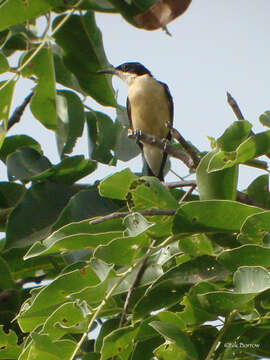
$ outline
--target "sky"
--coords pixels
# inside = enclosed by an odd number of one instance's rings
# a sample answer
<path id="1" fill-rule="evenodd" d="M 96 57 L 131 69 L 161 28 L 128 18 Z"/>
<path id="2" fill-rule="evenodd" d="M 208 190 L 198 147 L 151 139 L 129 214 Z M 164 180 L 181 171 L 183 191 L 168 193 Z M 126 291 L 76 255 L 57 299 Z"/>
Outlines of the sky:
<path id="1" fill-rule="evenodd" d="M 226 91 L 230 92 L 237 101 L 246 119 L 254 125 L 253 129 L 256 133 L 265 130 L 259 123 L 258 116 L 270 108 L 270 49 L 269 45 L 270 23 L 270 0 L 248 1 L 244 0 L 230 1 L 193 0 L 187 11 L 167 26 L 173 37 L 167 36 L 163 30 L 147 31 L 134 28 L 118 15 L 112 14 L 97 14 L 96 21 L 103 35 L 104 46 L 109 62 L 116 66 L 127 61 L 139 61 L 147 67 L 157 79 L 167 83 L 173 96 L 175 108 L 174 127 L 178 129 L 184 137 L 201 150 L 211 150 L 208 136 L 216 138 L 236 119 L 226 100 Z M 54 163 L 59 163 L 54 134 L 43 127 L 32 117 L 28 109 L 22 122 L 12 128 L 9 135 L 26 133 L 40 142 L 46 156 Z M 116 167 L 100 166 L 97 172 L 83 180 L 84 183 L 94 181 L 129 166 L 134 171 L 141 171 L 141 160 L 139 156 L 127 163 L 121 163 Z M 244 189 L 256 175 L 263 173 L 244 166 L 239 179 L 240 189 Z M 32 85 L 25 79 L 17 86 L 16 97 L 13 107 L 20 104 Z M 119 104 L 125 105 L 128 87 L 118 79 L 113 79 L 113 84 L 118 93 Z M 75 153 L 88 156 L 86 133 L 76 146 Z M 89 98 L 89 105 L 97 110 L 102 111 L 115 118 L 115 109 L 101 106 Z M 173 170 L 182 176 L 187 175 L 188 169 L 175 159 L 172 163 Z M 4 168 L 0 167 L 1 179 L 5 178 Z M 174 175 L 168 175 L 166 180 L 175 180 Z"/>

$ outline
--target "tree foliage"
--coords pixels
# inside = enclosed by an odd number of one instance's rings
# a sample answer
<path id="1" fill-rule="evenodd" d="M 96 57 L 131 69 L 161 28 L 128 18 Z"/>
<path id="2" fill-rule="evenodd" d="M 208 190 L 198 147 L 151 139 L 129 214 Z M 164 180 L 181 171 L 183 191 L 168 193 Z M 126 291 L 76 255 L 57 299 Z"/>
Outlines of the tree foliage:
<path id="1" fill-rule="evenodd" d="M 90 0 L 2 0 L 0 7 L 0 71 L 6 79 L 0 83 L 0 112 L 1 116 L 0 159 L 6 166 L 9 181 L 0 183 L 0 224 L 5 236 L 0 242 L 0 359 L 40 360 L 75 359 L 91 360 L 190 359 L 252 359 L 270 356 L 269 338 L 270 248 L 270 201 L 267 162 L 256 159 L 270 152 L 270 130 L 251 135 L 251 124 L 244 120 L 233 122 L 218 139 L 212 141 L 212 150 L 208 153 L 196 151 L 200 161 L 196 171 L 197 195 L 185 190 L 183 182 L 175 189 L 155 178 L 139 176 L 126 169 L 86 187 L 78 181 L 97 170 L 98 163 L 115 165 L 119 159 L 126 161 L 139 154 L 133 141 L 127 138 L 127 126 L 124 109 L 118 106 L 110 78 L 96 74 L 98 70 L 108 65 L 100 32 L 95 22 L 95 11 L 119 13 L 132 25 L 149 29 L 163 26 L 186 9 L 191 1 L 183 1 L 183 8 L 174 9 L 165 21 L 156 1 Z M 28 102 L 33 115 L 40 124 L 56 134 L 56 144 L 61 161 L 54 166 L 43 152 L 40 144 L 27 134 L 8 136 L 8 129 L 19 121 Z M 14 89 L 23 76 L 34 82 L 34 91 L 10 117 L 10 110 Z M 238 176 L 239 166 L 258 166 L 266 172 L 253 180 L 244 193 L 238 192 Z M 117 107 L 117 120 L 113 120 L 104 113 L 88 108 L 84 102 L 88 96 L 103 105 Z M 82 136 L 85 123 L 88 129 L 89 157 L 72 154 L 77 139 Z M 41 17 L 46 20 L 45 30 L 41 35 L 36 24 Z M 259 117 L 262 124 L 269 128 L 269 111 Z M 17 67 L 10 67 L 10 58 L 18 55 Z"/>

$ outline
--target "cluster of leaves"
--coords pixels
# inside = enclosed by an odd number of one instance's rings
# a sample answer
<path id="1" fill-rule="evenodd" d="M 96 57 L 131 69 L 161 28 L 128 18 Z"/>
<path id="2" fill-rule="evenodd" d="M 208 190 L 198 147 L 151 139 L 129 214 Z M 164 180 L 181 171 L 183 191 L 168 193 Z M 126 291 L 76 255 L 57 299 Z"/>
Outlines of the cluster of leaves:
<path id="1" fill-rule="evenodd" d="M 270 152 L 270 130 L 250 137 L 251 124 L 246 121 L 234 122 L 214 144 L 214 149 L 202 158 L 196 172 L 199 197 L 178 189 L 168 189 L 155 178 L 137 176 L 128 169 L 118 172 L 97 184 L 85 187 L 76 182 L 95 171 L 99 162 L 114 165 L 118 159 L 128 160 L 138 153 L 132 141 L 126 139 L 127 120 L 123 109 L 118 108 L 118 118 L 114 123 L 107 115 L 85 108 L 84 97 L 89 96 L 104 105 L 117 106 L 110 79 L 95 74 L 108 64 L 103 48 L 101 35 L 95 23 L 94 11 L 119 12 L 132 24 L 138 26 L 138 16 L 156 5 L 158 1 L 86 0 L 76 2 L 72 0 L 6 0 L 0 4 L 0 71 L 11 77 L 0 85 L 1 140 L 0 159 L 6 165 L 9 181 L 0 183 L 0 227 L 7 236 L 1 241 L 0 266 L 0 359 L 81 359 L 85 360 L 188 359 L 251 359 L 270 356 L 269 344 L 269 301 L 270 283 L 269 266 L 270 196 L 268 188 L 268 175 L 259 176 L 247 187 L 246 196 L 253 205 L 238 202 L 237 181 L 239 164 L 254 164 L 266 170 L 268 165 L 255 159 Z M 6 136 L 11 100 L 19 76 L 27 77 L 36 83 L 30 105 L 31 112 L 42 125 L 56 133 L 61 163 L 54 165 L 44 156 L 39 142 L 27 135 Z M 77 139 L 81 136 L 85 121 L 88 126 L 90 160 L 71 155 Z M 46 13 L 47 26 L 43 35 L 37 35 L 34 19 Z M 9 57 L 20 53 L 18 67 L 10 68 Z M 259 118 L 264 125 L 269 126 L 269 111 Z M 50 22 L 50 12 L 54 13 L 52 26 Z M 185 8 L 191 2 L 183 1 Z M 222 330 L 217 329 L 222 322 Z"/>

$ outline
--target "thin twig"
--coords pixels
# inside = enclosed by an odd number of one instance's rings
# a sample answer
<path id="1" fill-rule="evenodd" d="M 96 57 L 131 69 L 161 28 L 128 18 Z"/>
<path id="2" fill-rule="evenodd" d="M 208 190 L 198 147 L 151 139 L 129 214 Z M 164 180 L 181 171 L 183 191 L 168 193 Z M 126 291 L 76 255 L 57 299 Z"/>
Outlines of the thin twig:
<path id="1" fill-rule="evenodd" d="M 153 246 L 154 246 L 155 240 L 151 243 L 151 244 L 147 251 L 145 255 L 145 257 L 140 266 L 136 276 L 127 294 L 123 308 L 120 321 L 118 326 L 120 329 L 123 325 L 125 321 L 127 312 L 127 308 L 128 308 L 131 296 L 136 288 L 144 273 L 145 269 L 146 263 L 149 257 L 149 255 Z"/>
<path id="2" fill-rule="evenodd" d="M 205 359 L 205 360 L 209 360 L 213 359 L 213 356 L 218 346 L 221 341 L 224 334 L 233 320 L 237 312 L 236 310 L 233 310 L 229 315 L 225 321 L 225 323 L 221 330 L 220 330 L 218 335 L 213 343 L 207 356 Z"/>
<path id="3" fill-rule="evenodd" d="M 122 218 L 132 214 L 135 212 L 130 211 L 126 211 L 124 212 L 117 212 L 106 215 L 102 217 L 100 217 L 89 222 L 91 225 L 95 225 L 101 223 L 105 221 L 114 219 L 118 218 Z M 173 209 L 151 209 L 147 210 L 137 211 L 139 213 L 144 216 L 153 216 L 157 215 L 166 216 L 173 216 L 177 210 Z"/>
<path id="4" fill-rule="evenodd" d="M 8 125 L 7 129 L 9 130 L 12 126 L 19 122 L 27 105 L 28 105 L 34 93 L 32 91 L 24 100 L 22 104 L 16 108 L 12 115 L 9 119 L 8 121 Z"/>
<path id="5" fill-rule="evenodd" d="M 177 148 L 176 147 L 153 136 L 147 135 L 141 132 L 136 132 L 136 133 L 131 130 L 128 134 L 128 138 L 132 138 L 154 146 L 157 147 L 166 152 L 170 155 L 180 160 L 189 168 L 194 168 L 194 163 L 192 159 L 189 155 L 189 154 Z"/>
<path id="6" fill-rule="evenodd" d="M 245 119 L 236 101 L 228 91 L 227 94 L 227 101 L 228 103 L 231 107 L 235 115 L 238 120 L 245 120 Z"/>
<path id="7" fill-rule="evenodd" d="M 198 185 L 194 184 L 193 184 L 190 189 L 186 192 L 184 194 L 179 201 L 178 204 L 181 205 L 188 196 L 192 194 L 192 193 L 196 187 Z"/>
<path id="8" fill-rule="evenodd" d="M 175 128 L 171 128 L 170 130 L 173 138 L 175 138 L 182 146 L 191 158 L 193 161 L 193 168 L 196 168 L 198 165 L 200 161 L 200 158 L 197 153 L 194 149 L 185 139 Z"/>
<path id="9" fill-rule="evenodd" d="M 164 183 L 164 187 L 165 186 L 169 189 L 178 188 L 194 186 L 196 187 L 196 182 L 195 180 L 191 180 L 187 181 L 181 180 L 183 181 L 179 181 Z"/>
<path id="10" fill-rule="evenodd" d="M 100 312 L 112 295 L 115 290 L 126 278 L 131 272 L 134 268 L 134 266 L 133 265 L 128 268 L 128 269 L 111 288 L 106 295 L 94 312 L 89 322 L 86 330 L 83 334 L 80 339 L 77 343 L 75 348 L 69 359 L 70 360 L 74 360 L 82 344 L 86 338 L 94 322 L 98 317 Z"/>

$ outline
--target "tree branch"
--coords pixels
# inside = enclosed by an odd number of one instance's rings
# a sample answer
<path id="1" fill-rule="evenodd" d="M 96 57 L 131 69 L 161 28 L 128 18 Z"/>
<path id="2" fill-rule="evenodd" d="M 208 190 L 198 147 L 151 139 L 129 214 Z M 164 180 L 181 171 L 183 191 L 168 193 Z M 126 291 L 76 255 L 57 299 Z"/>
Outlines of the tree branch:
<path id="1" fill-rule="evenodd" d="M 24 100 L 22 104 L 16 108 L 12 115 L 9 119 L 8 121 L 8 125 L 7 129 L 9 130 L 12 126 L 19 122 L 27 105 L 28 105 L 34 93 L 32 91 Z"/>
<path id="2" fill-rule="evenodd" d="M 228 103 L 231 107 L 235 115 L 238 120 L 245 120 L 245 119 L 236 101 L 228 91 L 227 94 L 227 101 Z"/>
<path id="3" fill-rule="evenodd" d="M 191 180 L 187 181 L 179 181 L 164 183 L 164 187 L 165 186 L 169 189 L 178 188 L 194 186 L 196 187 L 196 185 L 197 185 L 195 180 Z"/>
<path id="4" fill-rule="evenodd" d="M 117 212 L 106 215 L 102 217 L 100 217 L 91 221 L 90 222 L 91 225 L 95 225 L 101 223 L 105 221 L 114 219 L 118 218 L 122 218 L 132 214 L 135 212 L 133 211 L 127 211 L 125 212 Z M 147 210 L 137 211 L 139 213 L 144 216 L 153 216 L 157 215 L 166 216 L 173 216 L 177 210 L 173 209 L 151 209 Z"/>
<path id="5" fill-rule="evenodd" d="M 193 168 L 197 168 L 198 165 L 200 161 L 200 158 L 197 153 L 194 149 L 185 139 L 175 128 L 171 127 L 170 130 L 173 138 L 175 138 L 182 146 L 191 158 L 193 162 Z"/>
<path id="6" fill-rule="evenodd" d="M 141 132 L 135 132 L 132 130 L 128 132 L 128 137 L 131 138 L 138 140 L 136 141 L 141 141 L 159 148 L 163 151 L 167 152 L 170 155 L 182 161 L 187 167 L 191 169 L 195 167 L 195 164 L 191 156 L 187 153 L 166 142 L 163 140 L 157 139 L 157 138 L 153 136 L 147 135 Z"/>

